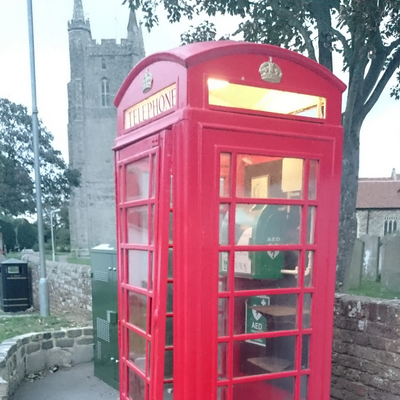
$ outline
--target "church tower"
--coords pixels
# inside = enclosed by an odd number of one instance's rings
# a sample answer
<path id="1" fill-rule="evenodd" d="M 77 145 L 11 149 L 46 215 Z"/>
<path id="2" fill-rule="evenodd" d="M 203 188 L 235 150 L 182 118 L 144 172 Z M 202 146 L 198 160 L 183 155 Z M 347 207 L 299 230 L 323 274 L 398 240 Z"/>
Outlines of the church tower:
<path id="1" fill-rule="evenodd" d="M 84 15 L 82 0 L 74 0 L 73 15 L 68 24 L 71 78 L 68 87 L 68 137 L 70 166 L 81 172 L 81 186 L 73 189 L 70 202 L 70 222 L 71 250 L 75 250 L 80 254 L 87 254 L 92 247 L 102 243 L 112 243 L 116 242 L 115 209 L 114 168 L 112 147 L 116 136 L 116 110 L 113 104 L 113 100 L 121 84 L 134 65 L 144 57 L 144 46 L 141 31 L 137 23 L 135 14 L 131 11 L 127 30 L 127 38 L 118 43 L 113 39 L 102 39 L 100 44 L 91 38 L 90 22 Z"/>

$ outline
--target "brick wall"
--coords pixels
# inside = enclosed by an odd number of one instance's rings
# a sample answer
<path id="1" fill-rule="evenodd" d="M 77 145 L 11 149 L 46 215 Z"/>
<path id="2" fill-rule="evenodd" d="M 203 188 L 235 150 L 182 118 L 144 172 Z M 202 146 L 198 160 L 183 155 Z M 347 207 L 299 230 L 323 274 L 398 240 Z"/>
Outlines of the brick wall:
<path id="1" fill-rule="evenodd" d="M 46 261 L 46 267 L 48 284 L 50 301 L 50 312 L 54 315 L 62 315 L 69 314 L 76 317 L 91 318 L 92 304 L 91 289 L 90 266 Z M 29 268 L 32 274 L 32 295 L 33 305 L 35 309 L 39 309 L 38 285 L 40 277 L 39 266 L 39 257 L 32 255 L 24 255 L 23 260 L 28 262 Z"/>
<path id="2" fill-rule="evenodd" d="M 331 398 L 331 400 L 400 400 L 400 300 L 385 301 L 376 299 L 346 295 L 336 295 L 335 304 Z"/>

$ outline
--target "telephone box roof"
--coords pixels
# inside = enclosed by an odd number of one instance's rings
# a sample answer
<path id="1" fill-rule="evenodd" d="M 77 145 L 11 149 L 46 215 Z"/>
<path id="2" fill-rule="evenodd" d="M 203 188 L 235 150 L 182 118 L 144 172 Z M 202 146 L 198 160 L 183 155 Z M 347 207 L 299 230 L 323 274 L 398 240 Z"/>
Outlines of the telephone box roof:
<path id="1" fill-rule="evenodd" d="M 344 92 L 347 86 L 326 68 L 314 61 L 297 53 L 275 46 L 270 45 L 245 42 L 229 41 L 212 41 L 195 43 L 179 47 L 163 52 L 155 53 L 141 60 L 131 71 L 123 83 L 115 98 L 114 104 L 118 107 L 126 91 L 136 76 L 147 67 L 155 62 L 166 61 L 173 62 L 189 68 L 207 61 L 229 55 L 252 54 L 264 54 L 267 56 L 279 57 L 301 65 L 319 75 L 329 82 L 340 92 Z"/>

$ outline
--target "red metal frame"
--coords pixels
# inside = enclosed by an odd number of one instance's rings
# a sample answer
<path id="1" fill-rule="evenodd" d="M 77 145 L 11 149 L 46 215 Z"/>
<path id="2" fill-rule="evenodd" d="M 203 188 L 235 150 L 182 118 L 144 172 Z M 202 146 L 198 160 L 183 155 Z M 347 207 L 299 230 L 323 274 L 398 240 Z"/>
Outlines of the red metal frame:
<path id="1" fill-rule="evenodd" d="M 118 110 L 118 136 L 115 147 L 116 160 L 117 215 L 119 270 L 120 366 L 121 398 L 136 400 L 163 400 L 165 384 L 173 385 L 173 400 L 240 400 L 246 396 L 254 400 L 272 398 L 279 400 L 329 400 L 332 321 L 340 182 L 342 134 L 340 123 L 340 101 L 344 85 L 321 66 L 299 55 L 271 46 L 229 42 L 195 44 L 148 57 L 139 63 L 128 76 L 115 100 Z M 226 77 L 228 81 L 263 87 L 316 95 L 327 98 L 326 119 L 320 119 L 238 110 L 208 106 L 207 77 Z M 238 197 L 233 191 L 236 181 L 236 157 L 239 153 L 257 156 L 300 158 L 304 160 L 303 195 L 301 199 L 267 199 Z M 235 208 L 236 204 L 290 205 L 301 207 L 300 243 L 284 245 L 235 245 Z M 234 251 L 297 251 L 300 255 L 298 282 L 296 287 L 235 290 Z M 235 309 L 235 300 L 250 296 L 297 295 L 297 324 L 296 329 L 234 334 Z M 294 366 L 285 371 L 244 375 L 237 364 L 239 342 L 256 338 L 273 339 L 293 336 L 295 343 Z M 174 109 L 129 129 L 123 128 L 124 111 L 173 83 L 177 84 L 177 103 Z M 126 165 L 150 154 L 157 154 L 157 164 L 151 163 L 150 174 L 156 181 L 154 197 L 126 202 Z M 139 206 L 154 208 L 154 220 L 148 215 L 148 227 L 154 226 L 154 243 L 149 228 L 147 244 L 128 243 L 127 209 Z M 145 250 L 154 254 L 153 276 L 149 271 L 147 288 L 132 287 L 127 280 L 129 250 Z M 129 322 L 128 291 L 147 296 L 147 331 Z M 129 359 L 129 330 L 146 339 L 147 362 L 144 371 Z M 257 67 L 271 55 L 283 70 L 282 84 L 277 85 L 260 81 Z M 221 153 L 231 153 L 230 196 L 219 197 Z M 219 204 L 230 205 L 229 245 L 219 245 Z M 229 252 L 228 291 L 218 292 L 220 252 Z M 218 338 L 218 299 L 225 299 L 228 303 L 228 334 Z M 318 161 L 317 196 L 314 200 L 307 197 L 311 160 Z M 134 371 L 144 384 L 144 392 L 129 397 L 129 371 Z M 308 251 L 313 252 L 314 262 L 312 286 L 304 286 L 305 259 Z M 316 210 L 315 243 L 307 243 L 308 210 L 312 207 Z M 311 327 L 302 327 L 304 294 L 312 296 Z M 295 385 L 291 394 L 275 385 L 262 382 L 292 377 Z M 148 93 L 142 93 L 141 86 L 145 69 L 154 74 L 153 86 Z M 225 343 L 226 358 L 222 363 L 227 377 L 218 376 L 218 346 Z M 309 364 L 302 369 L 302 338 L 310 338 Z M 165 353 L 173 351 L 173 378 L 164 375 Z M 165 343 L 167 318 L 173 321 L 173 345 Z M 167 310 L 167 295 L 173 286 L 173 310 Z M 173 276 L 168 276 L 169 251 L 173 251 Z M 308 395 L 301 392 L 301 380 L 308 379 Z M 169 241 L 171 212 L 173 225 L 173 242 Z M 151 355 L 147 350 L 151 342 Z M 150 177 L 149 188 L 154 184 Z"/>
<path id="2" fill-rule="evenodd" d="M 256 337 L 263 337 L 267 338 L 296 335 L 297 339 L 296 351 L 297 371 L 237 378 L 232 378 L 232 370 L 227 371 L 230 378 L 218 381 L 218 386 L 228 386 L 228 399 L 232 399 L 232 385 L 240 383 L 293 376 L 299 377 L 303 375 L 311 375 L 312 369 L 301 369 L 301 335 L 313 335 L 313 329 L 302 329 L 302 317 L 303 295 L 306 293 L 315 294 L 315 287 L 304 288 L 303 284 L 305 251 L 313 251 L 318 253 L 317 249 L 323 250 L 323 245 L 319 246 L 315 244 L 306 244 L 306 226 L 303 222 L 301 233 L 301 244 L 279 246 L 275 245 L 255 246 L 243 246 L 231 245 L 218 247 L 216 251 L 228 251 L 230 255 L 230 265 L 233 265 L 234 251 L 267 250 L 297 250 L 301 252 L 301 258 L 298 288 L 280 289 L 269 289 L 235 292 L 234 287 L 234 269 L 230 268 L 229 282 L 230 286 L 228 292 L 219 293 L 218 297 L 230 299 L 229 315 L 230 327 L 229 335 L 218 339 L 218 343 L 228 343 L 229 352 L 228 367 L 233 368 L 233 341 L 244 340 Z M 298 305 L 298 329 L 294 331 L 267 332 L 259 336 L 252 334 L 233 335 L 233 327 L 234 311 L 233 300 L 235 296 L 264 295 L 272 295 L 274 294 L 298 294 L 299 298 Z M 307 154 L 303 151 L 294 153 L 292 149 L 306 147 L 293 144 L 286 144 L 278 151 L 278 142 L 274 140 L 274 150 L 262 149 L 255 147 L 248 147 L 251 140 L 248 133 L 246 137 L 246 146 L 241 144 L 242 138 L 234 138 L 228 128 L 229 137 L 218 140 L 218 147 L 215 139 L 218 133 L 214 132 L 210 133 L 207 138 L 210 150 L 214 149 L 214 165 L 218 165 L 220 152 L 233 154 L 232 163 L 231 187 L 233 189 L 236 176 L 235 155 L 241 153 L 273 156 L 278 154 L 306 159 L 306 165 L 304 179 L 304 193 L 308 193 L 308 167 L 310 159 L 318 159 L 325 176 L 326 170 L 323 163 L 327 162 L 323 158 L 329 157 L 329 147 L 314 145 L 313 152 Z M 232 210 L 236 203 L 273 204 L 301 205 L 303 209 L 302 214 L 302 220 L 307 222 L 307 206 L 321 207 L 319 200 L 310 200 L 306 197 L 302 200 L 260 199 L 238 198 L 233 194 L 229 197 L 220 198 L 221 203 L 230 204 Z M 230 243 L 234 243 L 234 213 L 230 212 Z M 265 398 L 266 393 L 259 390 L 257 393 L 246 393 L 251 398 Z M 296 399 L 300 399 L 300 387 L 298 378 L 296 388 Z M 203 146 L 204 158 L 208 159 L 209 155 Z M 266 139 L 258 139 L 259 146 Z M 315 352 L 311 356 L 316 358 L 314 362 L 318 362 Z M 219 168 L 214 168 L 213 173 L 219 172 Z M 324 398 L 319 395 L 315 395 L 315 399 Z M 221 144 L 229 142 L 230 146 L 224 146 Z M 316 229 L 316 234 L 320 234 L 320 229 Z M 318 365 L 313 369 L 318 371 Z M 323 178 L 330 179 L 329 175 Z M 213 176 L 215 183 L 217 177 Z M 328 203 L 325 207 L 329 209 Z M 318 344 L 312 347 L 317 348 Z M 324 336 L 320 339 L 325 340 Z M 214 207 L 218 206 L 218 202 Z M 215 265 L 215 261 L 211 264 Z"/>

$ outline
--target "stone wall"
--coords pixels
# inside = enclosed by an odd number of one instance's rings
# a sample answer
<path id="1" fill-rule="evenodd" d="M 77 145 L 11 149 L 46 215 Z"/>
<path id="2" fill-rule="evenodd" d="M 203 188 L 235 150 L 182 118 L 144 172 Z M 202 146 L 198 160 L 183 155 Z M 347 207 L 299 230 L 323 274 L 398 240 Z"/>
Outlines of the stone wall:
<path id="1" fill-rule="evenodd" d="M 373 209 L 369 210 L 359 209 L 356 211 L 357 223 L 357 236 L 359 237 L 366 234 L 375 235 L 380 237 L 384 237 L 384 223 L 386 219 L 396 219 L 398 226 L 397 230 L 400 230 L 400 209 Z"/>
<path id="2" fill-rule="evenodd" d="M 335 305 L 332 375 L 331 400 L 400 400 L 400 300 L 383 300 L 345 295 L 336 295 Z"/>
<path id="3" fill-rule="evenodd" d="M 39 333 L 31 333 L 15 337 L 0 343 L 0 400 L 8 400 L 25 377 L 30 374 L 34 374 L 56 365 L 60 367 L 69 368 L 76 364 L 88 362 L 93 359 L 93 328 L 74 328 L 60 331 Z"/>
<path id="4" fill-rule="evenodd" d="M 90 266 L 86 265 L 80 265 L 47 261 L 46 266 L 48 284 L 50 301 L 50 313 L 54 315 L 71 315 L 78 317 L 89 319 L 91 318 L 92 304 L 91 289 Z M 34 308 L 39 310 L 38 284 L 40 278 L 39 263 L 39 257 L 32 255 L 24 255 L 23 260 L 27 262 L 32 275 L 32 299 Z"/>

